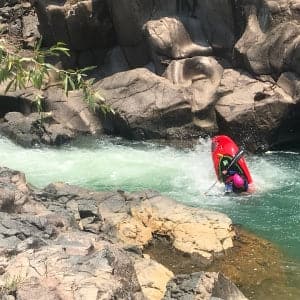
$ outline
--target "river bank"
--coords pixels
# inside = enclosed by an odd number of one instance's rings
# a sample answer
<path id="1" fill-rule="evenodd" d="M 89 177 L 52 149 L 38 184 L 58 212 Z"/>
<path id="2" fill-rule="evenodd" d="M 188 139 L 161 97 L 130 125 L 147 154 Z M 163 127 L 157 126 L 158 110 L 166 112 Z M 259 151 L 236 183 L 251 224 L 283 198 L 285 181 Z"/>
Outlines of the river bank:
<path id="1" fill-rule="evenodd" d="M 182 274 L 195 272 L 202 270 L 217 272 L 221 272 L 233 281 L 249 299 L 261 300 L 274 299 L 278 300 L 283 299 L 298 299 L 300 295 L 300 290 L 291 286 L 289 278 L 283 267 L 284 261 L 283 253 L 273 244 L 241 228 L 237 229 L 238 234 L 235 239 L 233 248 L 226 251 L 226 257 L 217 258 L 211 266 L 205 268 L 197 259 L 180 252 L 176 251 L 164 237 L 156 237 L 145 251 L 151 258 L 161 263 L 176 274 Z"/>

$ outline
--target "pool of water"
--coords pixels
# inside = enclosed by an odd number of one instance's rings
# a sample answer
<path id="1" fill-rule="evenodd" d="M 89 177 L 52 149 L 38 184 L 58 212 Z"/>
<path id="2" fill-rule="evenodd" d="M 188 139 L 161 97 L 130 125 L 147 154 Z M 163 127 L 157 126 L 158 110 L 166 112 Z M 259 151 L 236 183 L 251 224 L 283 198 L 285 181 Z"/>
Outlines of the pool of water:
<path id="1" fill-rule="evenodd" d="M 279 151 L 269 152 L 259 156 L 245 156 L 255 184 L 255 193 L 247 196 L 223 196 L 223 185 L 219 184 L 209 189 L 216 180 L 210 153 L 210 141 L 199 140 L 199 144 L 192 150 L 179 150 L 171 147 L 141 142 L 129 142 L 119 139 L 107 139 L 97 140 L 83 139 L 71 145 L 58 148 L 45 148 L 25 149 L 12 143 L 8 139 L 0 137 L 0 165 L 24 172 L 29 182 L 38 187 L 43 187 L 52 182 L 61 181 L 98 190 L 111 190 L 120 189 L 130 191 L 145 189 L 154 189 L 179 201 L 188 205 L 208 208 L 224 212 L 230 216 L 234 223 L 239 223 L 259 235 L 268 239 L 280 247 L 285 255 L 285 261 L 283 266 L 290 275 L 290 284 L 297 288 L 300 284 L 300 179 L 300 152 Z"/>

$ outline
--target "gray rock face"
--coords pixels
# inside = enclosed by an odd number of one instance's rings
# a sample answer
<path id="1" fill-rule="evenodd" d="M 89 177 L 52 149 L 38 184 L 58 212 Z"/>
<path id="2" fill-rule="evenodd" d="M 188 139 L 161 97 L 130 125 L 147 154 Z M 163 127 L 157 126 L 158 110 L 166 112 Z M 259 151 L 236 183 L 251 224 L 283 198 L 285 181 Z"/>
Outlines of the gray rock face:
<path id="1" fill-rule="evenodd" d="M 18 275 L 23 281 L 16 291 L 16 299 L 77 299 L 81 298 L 90 299 L 143 299 L 143 297 L 132 262 L 125 252 L 107 242 L 101 241 L 92 243 L 88 241 L 89 236 L 82 236 L 78 233 L 75 235 L 69 235 L 64 238 L 67 243 L 52 245 L 44 247 L 34 254 L 32 250 L 28 250 L 12 258 L 6 269 L 6 276 L 14 277 Z M 4 276 L 0 276 L 1 282 Z"/>
<path id="2" fill-rule="evenodd" d="M 283 141 L 297 139 L 299 107 L 296 95 L 288 96 L 276 87 L 276 93 L 263 91 L 270 89 L 282 72 L 300 74 L 299 59 L 299 25 L 297 21 L 298 1 L 281 1 L 245 0 L 236 2 L 230 1 L 147 1 L 143 0 L 117 1 L 65 1 L 63 5 L 60 1 L 34 0 L 34 5 L 40 21 L 40 30 L 48 44 L 63 40 L 72 48 L 72 63 L 82 66 L 95 63 L 103 67 L 97 78 L 106 77 L 94 86 L 107 98 L 107 103 L 117 112 L 100 119 L 81 102 L 81 93 L 74 93 L 66 98 L 60 90 L 50 89 L 44 92 L 47 111 L 53 113 L 42 128 L 27 115 L 33 110 L 28 106 L 21 109 L 22 103 L 15 105 L 0 105 L 1 114 L 15 110 L 24 113 L 26 117 L 18 116 L 20 120 L 7 121 L 1 125 L 3 133 L 24 145 L 30 146 L 42 142 L 53 146 L 69 140 L 82 133 L 100 134 L 104 132 L 137 139 L 150 139 L 194 140 L 200 136 L 227 133 L 251 150 L 266 149 Z M 240 79 L 238 85 L 246 92 L 241 95 L 236 88 L 234 93 L 220 86 L 223 68 L 231 67 L 230 63 L 244 67 L 256 75 L 273 75 L 267 79 L 255 78 L 248 75 L 253 93 L 245 90 L 248 85 L 247 79 L 244 86 Z M 34 21 L 27 12 L 22 19 L 22 35 L 29 38 L 36 35 L 33 31 Z M 13 8 L 4 1 L 1 18 L 6 20 L 13 10 L 18 14 L 19 8 Z M 243 99 L 243 106 L 237 101 L 231 100 L 222 93 L 232 93 Z M 217 61 L 212 57 L 203 57 L 203 55 L 223 55 Z M 169 82 L 151 72 L 151 70 L 168 79 Z M 31 12 L 28 3 L 21 6 Z M 128 70 L 142 65 L 145 69 Z M 19 97 L 27 98 L 31 96 L 18 93 Z M 224 56 L 231 62 L 224 63 Z M 235 55 L 231 57 L 232 49 Z"/>
<path id="3" fill-rule="evenodd" d="M 216 106 L 216 110 L 219 128 L 222 128 L 222 132 L 234 135 L 236 141 L 252 151 L 263 151 L 268 149 L 272 145 L 280 143 L 281 138 L 279 134 L 280 129 L 287 120 L 292 118 L 291 113 L 294 109 L 296 103 L 284 90 L 269 82 L 263 82 L 255 80 L 246 73 L 226 69 L 221 84 L 222 92 L 228 95 L 221 97 Z"/>
<path id="4" fill-rule="evenodd" d="M 6 114 L 4 118 L 5 122 L 0 124 L 0 131 L 6 136 L 10 138 L 15 141 L 19 144 L 25 147 L 32 147 L 38 145 L 42 143 L 52 145 L 60 145 L 74 138 L 74 134 L 72 131 L 65 128 L 59 124 L 51 124 L 54 120 L 50 117 L 51 118 L 42 119 L 42 116 L 37 113 L 33 113 L 27 116 L 25 116 L 18 112 L 11 112 Z"/>
<path id="5" fill-rule="evenodd" d="M 247 298 L 240 292 L 236 286 L 220 273 L 201 272 L 197 272 L 189 275 L 178 275 L 173 278 L 167 285 L 167 290 L 164 296 L 164 300 L 183 299 L 187 299 L 208 300 L 213 299 L 236 300 L 246 300 Z"/>
<path id="6" fill-rule="evenodd" d="M 17 0 L 2 0 L 0 3 L 1 10 L 0 13 L 0 30 L 1 34 L 8 34 L 16 37 L 23 40 L 25 45 L 33 46 L 35 41 L 40 37 L 37 27 L 38 23 L 37 16 L 35 12 L 31 7 L 30 3 L 28 2 Z"/>
<path id="7" fill-rule="evenodd" d="M 15 214 L 13 215 L 1 212 L 0 213 L 1 220 L 0 223 L 0 234 L 1 238 L 0 243 L 0 251 L 1 255 L 10 255 L 22 252 L 28 249 L 32 249 L 39 248 L 47 244 L 47 240 L 56 236 L 56 230 L 55 226 L 46 219 L 48 218 L 31 215 L 19 215 Z"/>
<path id="8" fill-rule="evenodd" d="M 264 28 L 259 21 L 258 14 L 258 9 L 255 5 L 250 5 L 245 7 L 247 23 L 245 30 L 243 34 L 235 46 L 236 51 L 243 61 L 244 65 L 251 71 L 257 74 L 279 74 L 287 70 L 292 70 L 299 73 L 300 69 L 298 60 L 299 54 L 299 34 L 300 28 L 297 22 L 284 22 L 267 31 Z M 268 16 L 268 11 L 266 11 L 266 19 Z"/>
<path id="9" fill-rule="evenodd" d="M 136 138 L 152 138 L 167 137 L 167 130 L 172 127 L 185 125 L 192 121 L 192 115 L 190 107 L 191 95 L 186 89 L 174 85 L 169 81 L 154 74 L 146 69 L 136 69 L 131 71 L 116 74 L 101 81 L 97 84 L 97 88 L 102 92 L 108 104 L 115 110 L 116 114 L 111 123 L 103 124 L 107 131 L 111 128 L 112 133 L 120 134 L 124 136 Z"/>
<path id="10" fill-rule="evenodd" d="M 34 194 L 34 198 L 44 205 L 49 210 L 53 213 L 58 213 L 76 221 L 79 227 L 84 231 L 91 232 L 107 237 L 114 241 L 121 241 L 128 245 L 140 247 L 147 245 L 152 238 L 152 234 L 168 235 L 172 241 L 172 245 L 180 251 L 194 255 L 205 265 L 210 264 L 214 257 L 213 253 L 220 256 L 229 248 L 233 246 L 232 239 L 234 234 L 230 229 L 231 220 L 223 214 L 185 207 L 168 198 L 160 196 L 156 193 L 146 192 L 127 194 L 107 192 L 91 192 L 87 190 L 61 183 L 50 185 L 43 190 Z"/>
<path id="11" fill-rule="evenodd" d="M 177 16 L 185 25 L 190 32 L 195 46 L 190 41 L 189 45 L 185 45 L 185 50 L 189 49 L 193 52 L 209 53 L 210 46 L 220 49 L 230 49 L 233 45 L 234 41 L 233 26 L 232 9 L 230 1 L 156 1 L 132 0 L 130 1 L 110 1 L 111 12 L 114 25 L 120 46 L 125 50 L 127 58 L 131 66 L 138 66 L 145 65 L 149 59 L 149 51 L 145 53 L 146 45 L 143 30 L 143 26 L 149 21 L 146 31 L 147 31 L 153 46 L 157 46 L 159 30 L 155 33 L 153 31 L 156 27 L 161 29 L 166 28 L 168 33 L 161 34 L 162 41 L 165 45 L 174 43 L 174 38 L 180 41 L 181 45 L 189 39 L 180 22 L 163 17 Z M 177 24 L 174 29 L 171 29 L 171 24 Z M 174 32 L 181 33 L 176 38 Z M 175 49 L 177 45 L 173 45 L 173 55 Z M 173 35 L 173 39 L 168 39 Z M 149 20 L 160 20 L 158 21 L 151 21 Z"/>
<path id="12" fill-rule="evenodd" d="M 115 43 L 114 41 L 115 37 L 112 24 L 105 0 L 67 1 L 62 5 L 61 1 L 37 0 L 33 1 L 39 20 L 39 28 L 45 44 L 50 45 L 59 42 L 65 42 L 72 51 L 72 55 L 75 60 L 78 60 L 77 64 L 81 67 L 89 65 L 95 65 L 104 58 L 104 51 L 95 51 L 112 47 Z"/>
<path id="13" fill-rule="evenodd" d="M 96 113 L 89 108 L 87 103 L 83 99 L 81 91 L 70 91 L 67 97 L 62 89 L 56 87 L 51 87 L 43 92 L 43 110 L 45 111 L 40 114 L 35 112 L 37 107 L 34 101 L 34 95 L 35 91 L 32 89 L 9 92 L 7 96 L 0 97 L 3 102 L 0 105 L 0 112 L 5 116 L 0 125 L 0 132 L 24 147 L 30 147 L 41 144 L 52 145 L 60 145 L 70 141 L 76 137 L 83 134 L 98 134 L 102 132 L 101 120 L 97 117 Z M 0 93 L 3 93 L 4 86 L 0 86 Z"/>
<path id="14" fill-rule="evenodd" d="M 24 174 L 5 168 L 0 169 L 0 299 L 32 299 L 131 299 L 161 299 L 165 293 L 174 294 L 172 289 L 166 290 L 166 283 L 173 277 L 173 273 L 166 268 L 142 254 L 142 247 L 148 244 L 154 233 L 171 236 L 174 247 L 186 253 L 200 257 L 207 262 L 212 261 L 214 255 L 219 255 L 232 246 L 234 232 L 230 231 L 231 220 L 223 214 L 183 206 L 152 191 L 146 191 L 133 193 L 119 192 L 95 192 L 62 183 L 51 184 L 42 190 L 27 187 Z M 216 290 L 213 295 L 236 295 L 237 291 L 224 279 L 213 274 L 206 273 L 206 277 L 213 278 L 209 284 Z M 4 205 L 9 197 L 16 197 L 22 193 L 28 198 L 9 209 Z M 208 284 L 200 281 L 196 289 L 204 290 Z"/>
<path id="15" fill-rule="evenodd" d="M 68 1 L 65 5 L 61 5 L 60 1 L 37 0 L 33 1 L 37 11 L 39 19 L 41 33 L 45 36 L 45 43 L 65 42 L 73 50 L 82 50 L 99 48 L 111 46 L 112 37 L 112 25 L 109 19 L 109 15 L 107 11 L 106 2 L 102 0 L 90 1 L 72 1 Z"/>
<path id="16" fill-rule="evenodd" d="M 212 49 L 207 46 L 203 46 L 193 43 L 189 35 L 181 21 L 178 19 L 166 17 L 161 19 L 148 21 L 145 26 L 145 29 L 152 52 L 152 58 L 156 65 L 156 73 L 161 74 L 164 69 L 163 63 L 166 65 L 166 60 L 173 60 L 191 57 L 201 55 L 206 55 L 212 53 Z"/>

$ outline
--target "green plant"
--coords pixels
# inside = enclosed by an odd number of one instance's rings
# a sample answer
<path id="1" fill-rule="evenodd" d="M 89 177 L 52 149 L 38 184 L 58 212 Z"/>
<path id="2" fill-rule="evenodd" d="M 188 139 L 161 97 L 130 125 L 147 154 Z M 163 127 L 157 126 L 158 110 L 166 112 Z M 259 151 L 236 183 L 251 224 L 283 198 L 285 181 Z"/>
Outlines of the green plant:
<path id="1" fill-rule="evenodd" d="M 3 295 L 9 295 L 14 294 L 17 290 L 19 286 L 22 282 L 22 279 L 20 275 L 16 275 L 14 276 L 7 276 L 3 284 L 0 284 L 0 296 Z"/>
<path id="2" fill-rule="evenodd" d="M 17 52 L 13 53 L 0 41 L 0 84 L 6 84 L 5 93 L 11 90 L 24 89 L 28 87 L 34 87 L 37 91 L 35 95 L 35 100 L 37 107 L 37 109 L 40 113 L 42 109 L 42 103 L 43 97 L 41 91 L 45 89 L 49 86 L 51 77 L 54 73 L 58 79 L 54 84 L 61 86 L 67 95 L 70 90 L 81 90 L 83 93 L 83 97 L 91 109 L 95 110 L 97 104 L 99 104 L 100 109 L 105 113 L 112 110 L 105 104 L 105 99 L 93 89 L 93 79 L 88 79 L 87 72 L 95 68 L 96 67 L 87 67 L 82 69 L 72 70 L 62 70 L 45 61 L 49 57 L 58 56 L 62 54 L 70 56 L 69 50 L 64 43 L 59 42 L 48 49 L 42 49 L 41 46 L 42 39 L 37 42 L 31 55 L 26 58 Z"/>

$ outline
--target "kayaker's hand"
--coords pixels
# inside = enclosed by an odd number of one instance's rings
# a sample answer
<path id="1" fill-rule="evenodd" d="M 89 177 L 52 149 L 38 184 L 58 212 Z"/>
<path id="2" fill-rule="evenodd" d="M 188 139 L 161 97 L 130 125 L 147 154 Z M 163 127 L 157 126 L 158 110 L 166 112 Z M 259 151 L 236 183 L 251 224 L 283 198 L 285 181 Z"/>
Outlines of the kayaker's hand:
<path id="1" fill-rule="evenodd" d="M 223 170 L 222 173 L 224 175 L 225 175 L 229 172 L 227 170 Z"/>

